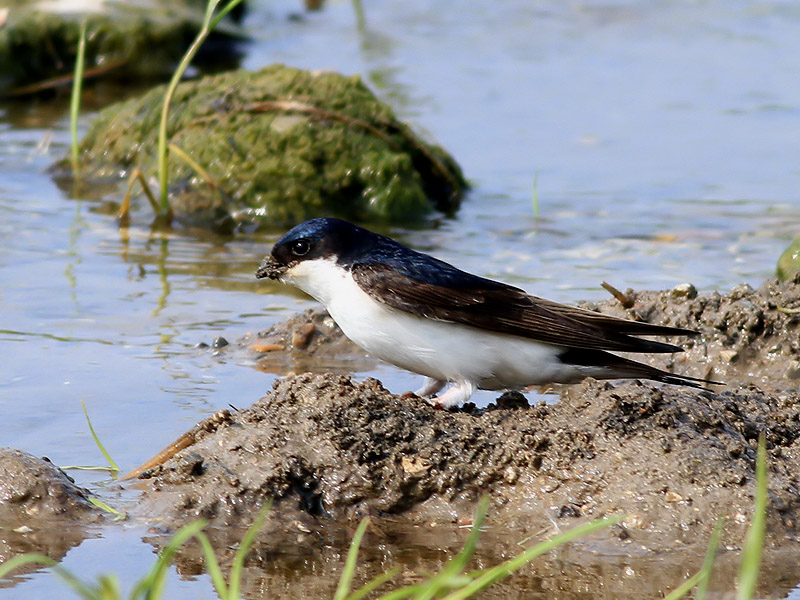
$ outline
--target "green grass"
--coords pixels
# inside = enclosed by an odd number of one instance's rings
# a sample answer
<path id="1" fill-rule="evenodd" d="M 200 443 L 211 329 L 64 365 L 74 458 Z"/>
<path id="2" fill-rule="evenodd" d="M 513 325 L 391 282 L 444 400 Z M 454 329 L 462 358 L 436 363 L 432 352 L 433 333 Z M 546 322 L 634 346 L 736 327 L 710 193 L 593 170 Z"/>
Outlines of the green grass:
<path id="1" fill-rule="evenodd" d="M 88 426 L 95 443 L 108 462 L 108 466 L 102 468 L 110 471 L 114 478 L 121 470 L 114 460 L 112 458 L 98 437 L 91 422 L 85 402 L 81 400 L 83 411 L 87 421 Z"/>
<path id="2" fill-rule="evenodd" d="M 79 165 L 78 123 L 84 70 L 87 26 L 86 20 L 84 20 L 81 25 L 79 37 L 70 103 L 71 158 L 71 163 L 73 176 L 77 177 Z"/>
<path id="3" fill-rule="evenodd" d="M 760 568 L 764 542 L 766 522 L 767 499 L 766 442 L 763 433 L 759 440 L 756 464 L 756 491 L 754 512 L 742 552 L 742 560 L 739 571 L 737 593 L 737 600 L 750 600 L 754 597 L 756 585 Z"/>
<path id="4" fill-rule="evenodd" d="M 168 198 L 168 147 L 167 124 L 170 105 L 176 89 L 185 71 L 202 45 L 213 30 L 228 13 L 243 0 L 229 0 L 219 12 L 214 14 L 221 0 L 208 0 L 201 29 L 179 63 L 167 87 L 162 107 L 158 138 L 158 173 L 159 177 L 160 217 L 170 221 L 172 216 Z"/>

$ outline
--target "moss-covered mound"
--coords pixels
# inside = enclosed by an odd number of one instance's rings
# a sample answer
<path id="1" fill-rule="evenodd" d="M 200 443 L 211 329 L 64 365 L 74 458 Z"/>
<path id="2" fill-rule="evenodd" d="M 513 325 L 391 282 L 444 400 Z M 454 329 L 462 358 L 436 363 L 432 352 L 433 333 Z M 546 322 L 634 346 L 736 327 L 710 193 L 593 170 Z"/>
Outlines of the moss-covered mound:
<path id="1" fill-rule="evenodd" d="M 800 272 L 800 235 L 798 235 L 780 256 L 777 265 L 776 273 L 778 278 L 783 281 L 787 281 L 791 279 Z"/>
<path id="2" fill-rule="evenodd" d="M 275 64 L 257 72 L 237 71 L 180 84 L 170 109 L 168 128 L 169 142 L 180 149 L 169 154 L 170 203 L 176 216 L 221 227 L 245 221 L 282 226 L 320 215 L 334 215 L 361 221 L 405 221 L 418 218 L 436 209 L 448 213 L 457 208 L 466 185 L 456 161 L 440 148 L 423 142 L 366 88 L 358 76 L 346 77 L 332 72 L 316 73 Z M 81 144 L 81 176 L 104 177 L 128 173 L 137 166 L 149 177 L 157 174 L 157 132 L 165 87 L 159 87 L 138 98 L 112 106 L 100 113 Z"/>
<path id="3" fill-rule="evenodd" d="M 120 78 L 168 76 L 194 39 L 201 26 L 205 2 L 198 0 L 180 0 L 173 2 L 104 3 L 103 12 L 85 13 L 86 9 L 65 7 L 63 13 L 40 10 L 36 3 L 24 0 L 10 2 L 4 25 L 0 29 L 0 93 L 8 94 L 31 84 L 38 84 L 51 78 L 73 74 L 82 20 L 87 22 L 86 66 L 87 76 L 103 74 Z M 215 32 L 216 40 L 243 36 L 227 19 Z M 216 44 L 215 58 L 234 58 L 235 48 Z"/>

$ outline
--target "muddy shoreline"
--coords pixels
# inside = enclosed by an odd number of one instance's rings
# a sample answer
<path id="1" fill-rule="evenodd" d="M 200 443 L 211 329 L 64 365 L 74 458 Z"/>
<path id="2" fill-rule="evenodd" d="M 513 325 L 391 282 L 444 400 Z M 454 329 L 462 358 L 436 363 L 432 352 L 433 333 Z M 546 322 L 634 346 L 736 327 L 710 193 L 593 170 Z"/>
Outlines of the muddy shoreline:
<path id="1" fill-rule="evenodd" d="M 377 380 L 356 381 L 346 373 L 366 360 L 322 311 L 308 311 L 232 344 L 212 343 L 205 352 L 246 354 L 258 368 L 287 375 L 250 408 L 219 411 L 190 430 L 167 459 L 119 485 L 140 495 L 127 514 L 149 527 L 145 540 L 159 547 L 181 526 L 200 518 L 209 519 L 208 534 L 223 556 L 230 555 L 261 505 L 271 499 L 272 510 L 250 560 L 264 570 L 245 587 L 296 590 L 286 597 L 329 594 L 334 582 L 317 574 L 339 565 L 357 521 L 368 515 L 373 521 L 364 545 L 364 578 L 400 563 L 405 570 L 433 569 L 463 542 L 479 497 L 489 495 L 492 504 L 479 558 L 486 567 L 520 551 L 519 540 L 540 538 L 607 515 L 625 515 L 624 522 L 541 561 L 522 579 L 524 589 L 535 589 L 567 568 L 574 573 L 569 580 L 582 587 L 598 577 L 594 570 L 650 572 L 659 564 L 645 592 L 620 583 L 619 597 L 659 597 L 679 582 L 689 563 L 698 566 L 716 519 L 726 517 L 720 572 L 735 574 L 738 553 L 753 511 L 755 446 L 763 433 L 768 449 L 769 498 L 766 572 L 790 573 L 800 535 L 800 394 L 796 391 L 800 369 L 800 277 L 790 282 L 767 281 L 759 290 L 740 285 L 728 293 L 697 294 L 689 285 L 662 292 L 625 292 L 634 305 L 623 309 L 617 300 L 583 304 L 588 308 L 630 318 L 699 330 L 700 337 L 685 341 L 683 355 L 650 357 L 654 365 L 684 374 L 726 381 L 722 388 L 702 390 L 642 382 L 586 382 L 558 388 L 559 402 L 530 404 L 521 394 L 505 394 L 485 409 L 469 405 L 452 412 L 433 409 L 423 401 L 390 393 Z M 58 521 L 77 534 L 62 550 L 81 542 L 81 525 L 107 519 L 88 507 L 87 495 L 56 470 L 12 450 L 30 467 L 31 490 L 38 479 L 64 491 L 25 495 L 25 511 L 46 514 L 48 525 L 23 534 L 8 552 L 46 548 L 45 529 Z M 184 575 L 202 571 L 202 559 L 196 547 L 183 549 L 176 564 Z M 785 593 L 787 582 L 776 575 L 777 596 Z M 0 514 L 3 527 L 21 523 Z M 231 398 L 232 406 L 245 406 L 248 399 Z M 15 481 L 25 479 L 24 469 L 15 468 Z M 488 597 L 503 595 L 502 585 Z"/>
<path id="2" fill-rule="evenodd" d="M 718 516 L 728 516 L 724 542 L 733 547 L 741 544 L 752 509 L 755 449 L 759 435 L 764 434 L 768 444 L 771 509 L 767 523 L 773 545 L 797 542 L 800 495 L 797 466 L 800 455 L 800 398 L 796 392 L 799 339 L 800 280 L 788 283 L 769 281 L 759 291 L 743 285 L 726 294 L 697 294 L 689 285 L 663 292 L 627 292 L 634 306 L 624 310 L 616 300 L 584 306 L 625 317 L 696 329 L 702 335 L 686 342 L 684 355 L 651 358 L 655 365 L 689 375 L 724 380 L 727 385 L 716 390 L 699 390 L 634 381 L 617 383 L 589 381 L 562 389 L 558 404 L 530 406 L 520 395 L 505 395 L 484 410 L 468 405 L 458 412 L 436 411 L 418 399 L 394 396 L 372 378 L 362 382 L 337 374 L 302 374 L 277 381 L 273 390 L 247 410 L 223 411 L 200 425 L 193 444 L 161 465 L 142 473 L 140 515 L 158 515 L 165 532 L 201 516 L 224 528 L 249 523 L 256 508 L 272 497 L 278 521 L 307 529 L 370 515 L 417 527 L 468 522 L 480 495 L 491 496 L 493 522 L 521 532 L 573 525 L 606 515 L 626 514 L 626 521 L 606 535 L 603 544 L 622 552 L 634 545 L 638 551 L 704 545 Z M 325 359 L 329 344 L 341 350 L 349 347 L 322 314 L 310 312 L 241 343 L 268 361 Z"/>

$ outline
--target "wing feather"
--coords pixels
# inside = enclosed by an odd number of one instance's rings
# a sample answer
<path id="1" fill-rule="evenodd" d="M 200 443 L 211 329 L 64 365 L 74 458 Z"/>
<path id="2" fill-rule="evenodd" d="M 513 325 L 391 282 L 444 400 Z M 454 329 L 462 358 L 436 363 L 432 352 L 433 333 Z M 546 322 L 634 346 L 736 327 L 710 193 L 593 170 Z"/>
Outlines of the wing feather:
<path id="1" fill-rule="evenodd" d="M 428 318 L 467 325 L 481 329 L 518 336 L 556 345 L 576 348 L 638 352 L 675 352 L 683 350 L 674 345 L 633 337 L 627 334 L 668 335 L 689 334 L 689 331 L 623 320 L 533 297 L 518 288 L 458 271 L 457 275 L 437 283 L 423 281 L 382 262 L 370 262 L 353 264 L 351 272 L 358 285 L 375 300 L 400 310 Z"/>

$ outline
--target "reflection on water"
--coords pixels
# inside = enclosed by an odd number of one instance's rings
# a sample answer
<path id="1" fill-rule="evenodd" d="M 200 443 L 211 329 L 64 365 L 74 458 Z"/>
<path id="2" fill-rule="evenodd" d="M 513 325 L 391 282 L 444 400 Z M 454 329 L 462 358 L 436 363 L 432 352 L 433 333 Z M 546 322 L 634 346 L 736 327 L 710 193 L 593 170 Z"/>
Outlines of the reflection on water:
<path id="1" fill-rule="evenodd" d="M 306 67 L 362 74 L 369 85 L 404 117 L 448 147 L 475 186 L 455 219 L 435 219 L 421 227 L 379 229 L 470 271 L 507 281 L 561 302 L 606 297 L 598 284 L 605 279 L 619 288 L 666 288 L 688 280 L 702 290 L 727 289 L 744 280 L 755 285 L 772 274 L 778 255 L 800 229 L 797 117 L 800 94 L 800 10 L 786 3 L 734 4 L 717 0 L 689 5 L 667 1 L 614 3 L 512 2 L 447 5 L 414 0 L 402 3 L 365 4 L 364 21 L 357 22 L 348 3 L 329 3 L 324 10 L 287 23 L 294 3 L 255 4 L 248 19 L 264 33 L 250 47 L 245 66 L 255 69 L 273 60 Z M 221 336 L 231 341 L 266 328 L 312 303 L 295 290 L 253 278 L 255 269 L 279 231 L 228 237 L 182 228 L 163 233 L 150 231 L 147 203 L 135 206 L 131 227 L 120 229 L 114 219 L 123 192 L 114 185 L 59 189 L 46 170 L 67 151 L 66 97 L 0 105 L 0 396 L 7 425 L 1 443 L 50 457 L 56 464 L 92 464 L 100 460 L 79 406 L 86 400 L 97 432 L 121 468 L 132 468 L 209 413 L 229 405 L 247 406 L 268 390 L 279 368 L 257 370 L 246 353 L 211 353 L 195 346 Z M 661 573 L 645 560 L 622 559 L 593 578 L 581 575 L 582 557 L 537 575 L 504 584 L 497 593 L 519 597 L 597 597 L 599 587 L 615 598 L 637 589 L 637 577 L 648 579 Z M 128 536 L 112 529 L 104 539 L 87 542 L 66 558 L 81 571 L 112 547 L 126 559 L 96 568 L 120 571 L 127 582 L 151 557 Z M 418 377 L 381 364 L 367 363 L 358 376 L 376 375 L 394 392 L 417 388 Z M 101 84 L 88 89 L 82 128 L 102 104 L 135 92 Z M 175 582 L 175 597 L 195 597 L 208 583 Z M 312 577 L 336 565 L 311 561 L 296 577 Z M 686 576 L 679 564 L 664 571 L 664 587 Z M 31 594 L 52 588 L 38 575 L 22 587 Z M 75 472 L 80 483 L 95 486 L 92 473 Z M 540 215 L 533 215 L 534 174 Z M 778 585 L 775 594 L 786 594 L 794 581 Z M 416 546 L 408 553 L 408 565 L 422 548 Z"/>

